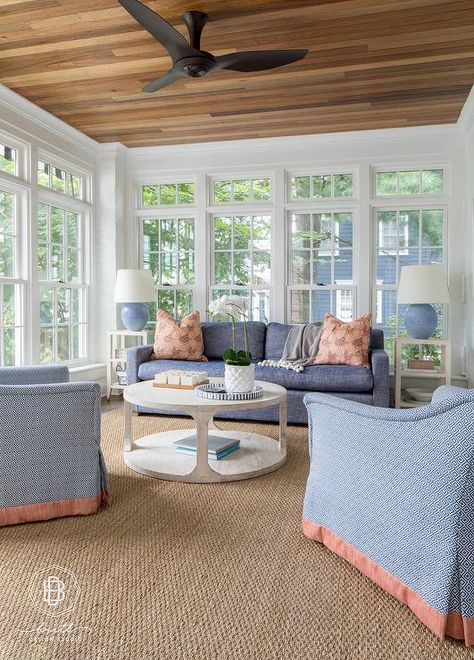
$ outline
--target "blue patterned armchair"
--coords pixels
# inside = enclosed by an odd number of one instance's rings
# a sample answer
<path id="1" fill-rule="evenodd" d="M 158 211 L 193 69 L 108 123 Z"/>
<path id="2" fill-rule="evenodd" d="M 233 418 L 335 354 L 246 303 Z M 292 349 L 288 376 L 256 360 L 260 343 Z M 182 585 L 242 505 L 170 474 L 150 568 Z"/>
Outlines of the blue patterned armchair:
<path id="1" fill-rule="evenodd" d="M 0 526 L 72 515 L 92 514 L 109 501 L 108 479 L 100 446 L 100 386 L 94 383 L 80 382 L 70 383 L 68 368 L 60 366 L 0 368 Z"/>
<path id="2" fill-rule="evenodd" d="M 474 645 L 474 390 L 443 386 L 436 390 L 431 404 L 417 409 L 401 410 L 377 408 L 321 394 L 308 394 L 305 398 L 310 420 L 309 445 L 311 464 L 304 504 L 303 531 L 310 538 L 320 542 L 355 566 L 373 581 L 411 609 L 428 628 L 442 639 L 446 635 L 465 640 L 466 645 Z"/>

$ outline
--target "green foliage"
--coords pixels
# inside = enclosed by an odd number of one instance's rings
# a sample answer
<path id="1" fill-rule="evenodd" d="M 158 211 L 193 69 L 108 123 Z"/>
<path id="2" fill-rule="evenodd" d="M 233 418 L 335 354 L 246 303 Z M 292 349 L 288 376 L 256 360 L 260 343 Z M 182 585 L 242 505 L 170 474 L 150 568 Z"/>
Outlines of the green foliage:
<path id="1" fill-rule="evenodd" d="M 223 357 L 226 364 L 234 366 L 249 366 L 251 363 L 251 353 L 246 351 L 241 350 L 237 351 L 229 348 L 224 351 Z"/>
<path id="2" fill-rule="evenodd" d="M 0 171 L 13 175 L 16 175 L 16 167 L 17 155 L 16 150 L 6 146 L 7 145 L 0 144 Z"/>
<path id="3" fill-rule="evenodd" d="M 328 174 L 327 175 L 303 176 L 299 176 L 291 178 L 291 195 L 292 199 L 307 199 L 351 197 L 353 194 L 353 174 L 336 174 L 332 175 Z"/>
<path id="4" fill-rule="evenodd" d="M 264 178 L 252 179 L 239 179 L 215 181 L 213 186 L 214 192 L 214 203 L 219 204 L 233 202 L 266 201 L 271 200 L 271 183 L 269 178 Z"/>
<path id="5" fill-rule="evenodd" d="M 146 185 L 142 186 L 142 204 L 144 207 L 163 206 L 186 206 L 195 204 L 195 184 L 191 182 L 180 182 L 176 183 L 165 183 L 153 185 Z"/>
<path id="6" fill-rule="evenodd" d="M 376 175 L 376 195 L 397 195 L 428 194 L 439 193 L 443 191 L 443 185 L 444 173 L 442 169 L 431 169 L 427 170 L 417 170 L 395 171 L 378 172 Z"/>

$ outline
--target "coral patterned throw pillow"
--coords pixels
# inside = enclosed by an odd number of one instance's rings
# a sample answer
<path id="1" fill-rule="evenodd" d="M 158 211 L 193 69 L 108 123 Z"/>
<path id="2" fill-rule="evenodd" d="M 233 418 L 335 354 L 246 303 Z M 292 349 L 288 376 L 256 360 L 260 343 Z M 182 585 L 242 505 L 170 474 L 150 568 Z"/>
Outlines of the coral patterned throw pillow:
<path id="1" fill-rule="evenodd" d="M 325 317 L 318 351 L 314 360 L 314 364 L 344 364 L 354 366 L 370 367 L 368 358 L 370 333 L 371 315 L 369 314 L 348 323 L 344 323 L 328 312 Z"/>
<path id="2" fill-rule="evenodd" d="M 167 359 L 197 361 L 209 361 L 203 354 L 204 346 L 199 312 L 196 311 L 186 316 L 178 323 L 165 311 L 159 310 L 157 317 L 155 336 L 152 359 Z"/>

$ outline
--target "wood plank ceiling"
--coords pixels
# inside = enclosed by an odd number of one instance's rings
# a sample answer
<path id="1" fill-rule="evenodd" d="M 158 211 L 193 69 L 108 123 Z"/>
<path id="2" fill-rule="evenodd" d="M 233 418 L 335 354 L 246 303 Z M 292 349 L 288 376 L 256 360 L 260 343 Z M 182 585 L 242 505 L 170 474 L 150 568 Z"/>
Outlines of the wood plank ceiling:
<path id="1" fill-rule="evenodd" d="M 202 47 L 218 55 L 239 50 L 282 48 L 310 48 L 306 59 L 277 70 L 248 74 L 223 70 L 203 79 L 185 79 L 152 95 L 140 92 L 144 85 L 169 69 L 170 61 L 164 49 L 114 0 L 0 0 L 0 82 L 101 142 L 119 141 L 130 147 L 342 131 L 456 122 L 474 80 L 474 0 L 145 0 L 148 5 L 185 33 L 179 17 L 185 10 L 198 9 L 211 14 L 204 32 Z"/>

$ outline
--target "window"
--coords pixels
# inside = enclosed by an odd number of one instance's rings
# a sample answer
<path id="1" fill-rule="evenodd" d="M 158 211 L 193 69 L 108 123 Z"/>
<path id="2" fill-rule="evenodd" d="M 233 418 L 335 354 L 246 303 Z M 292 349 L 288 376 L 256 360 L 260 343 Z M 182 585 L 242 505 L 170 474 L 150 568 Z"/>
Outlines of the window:
<path id="1" fill-rule="evenodd" d="M 212 183 L 212 200 L 215 205 L 222 204 L 248 202 L 255 202 L 270 201 L 272 196 L 271 193 L 271 179 L 267 177 L 259 178 L 247 178 L 214 180 Z"/>
<path id="2" fill-rule="evenodd" d="M 378 209 L 375 216 L 377 242 L 376 247 L 375 317 L 377 324 L 384 330 L 389 351 L 393 354 L 393 341 L 398 332 L 403 332 L 403 318 L 406 307 L 402 306 L 397 310 L 397 289 L 401 268 L 407 265 L 444 263 L 445 223 L 445 211 L 441 208 L 409 208 L 407 209 Z M 442 309 L 440 309 L 440 319 L 439 332 L 442 332 Z"/>
<path id="3" fill-rule="evenodd" d="M 212 265 L 211 290 L 212 300 L 223 295 L 240 295 L 247 299 L 250 319 L 268 322 L 270 319 L 270 290 L 272 281 L 271 270 L 271 224 L 272 220 L 270 215 L 215 215 L 212 219 L 211 233 L 213 261 Z"/>
<path id="4" fill-rule="evenodd" d="M 315 213 L 290 213 L 288 232 L 289 250 L 289 322 L 294 323 L 322 321 L 326 312 L 330 311 L 343 321 L 352 320 L 354 303 L 353 244 L 353 212 L 335 212 Z"/>
<path id="5" fill-rule="evenodd" d="M 19 271 L 18 255 L 19 251 L 17 212 L 16 213 L 17 199 L 15 194 L 0 190 L 0 366 L 13 366 L 21 361 L 22 336 L 21 311 L 21 285 L 18 279 Z"/>
<path id="6" fill-rule="evenodd" d="M 84 189 L 84 181 L 82 177 L 73 174 L 55 165 L 38 160 L 37 181 L 38 185 L 48 188 L 57 192 L 60 192 L 77 199 L 83 199 Z"/>
<path id="7" fill-rule="evenodd" d="M 382 171 L 376 172 L 376 196 L 432 194 L 442 193 L 444 185 L 444 169 L 430 169 L 422 170 L 416 169 L 414 170 L 404 170 Z"/>
<path id="8" fill-rule="evenodd" d="M 322 198 L 337 198 L 352 197 L 354 185 L 353 174 L 349 173 L 344 173 L 340 174 L 325 174 L 297 176 L 291 177 L 290 182 L 289 196 L 291 200 L 306 200 Z"/>
<path id="9" fill-rule="evenodd" d="M 0 143 L 0 171 L 9 174 L 13 175 L 17 175 L 17 154 L 16 150 L 4 144 Z"/>
<path id="10" fill-rule="evenodd" d="M 142 207 L 177 206 L 191 206 L 195 204 L 195 183 L 191 182 L 180 182 L 166 183 L 165 182 L 155 185 L 143 185 L 141 191 L 141 203 Z"/>
<path id="11" fill-rule="evenodd" d="M 195 277 L 195 251 L 194 218 L 190 217 L 168 217 L 164 218 L 142 218 L 142 245 L 143 267 L 151 270 L 157 292 L 157 301 L 150 305 L 150 331 L 155 324 L 157 307 L 167 311 L 175 318 L 179 318 L 191 312 L 193 308 Z"/>
<path id="12" fill-rule="evenodd" d="M 81 214 L 61 207 L 39 203 L 38 208 L 38 277 L 40 285 L 40 362 L 45 363 L 77 360 L 86 356 L 86 292 L 84 266 L 84 230 Z"/>

